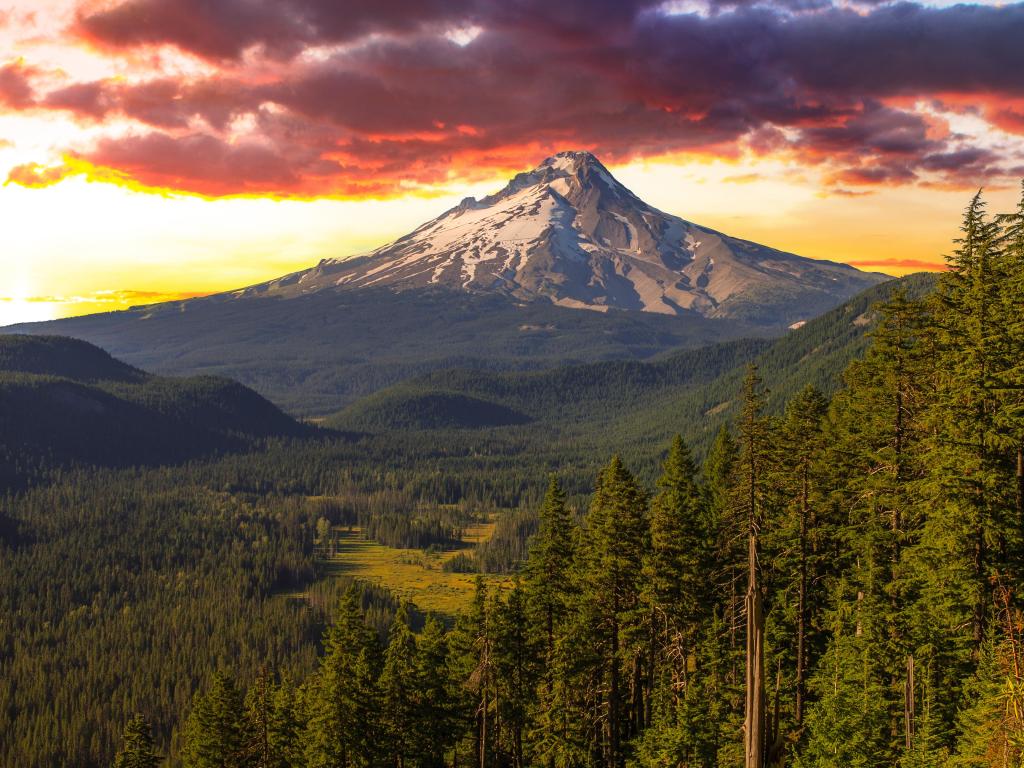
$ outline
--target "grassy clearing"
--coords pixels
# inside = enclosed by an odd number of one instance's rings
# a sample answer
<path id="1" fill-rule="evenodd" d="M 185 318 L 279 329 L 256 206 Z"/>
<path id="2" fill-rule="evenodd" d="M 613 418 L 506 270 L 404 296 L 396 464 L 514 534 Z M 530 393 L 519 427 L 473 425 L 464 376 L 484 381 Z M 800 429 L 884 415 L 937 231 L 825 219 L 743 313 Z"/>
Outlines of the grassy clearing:
<path id="1" fill-rule="evenodd" d="M 326 562 L 327 574 L 348 576 L 385 587 L 397 596 L 415 603 L 421 610 L 454 616 L 468 606 L 474 593 L 475 574 L 446 573 L 442 569 L 443 562 L 481 541 L 487 540 L 494 531 L 494 522 L 490 522 L 467 527 L 463 537 L 463 547 L 442 552 L 429 554 L 417 549 L 394 549 L 363 538 L 359 528 L 339 528 L 336 532 L 337 540 L 335 555 Z M 503 586 L 510 584 L 508 577 L 484 575 L 489 584 Z"/>

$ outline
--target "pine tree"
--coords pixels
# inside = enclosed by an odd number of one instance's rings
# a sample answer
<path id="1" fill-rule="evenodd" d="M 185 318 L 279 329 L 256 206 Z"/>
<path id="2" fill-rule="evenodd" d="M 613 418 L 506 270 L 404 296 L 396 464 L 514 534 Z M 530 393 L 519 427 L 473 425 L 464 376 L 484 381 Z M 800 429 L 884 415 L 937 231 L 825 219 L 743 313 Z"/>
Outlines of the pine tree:
<path id="1" fill-rule="evenodd" d="M 893 750 L 912 739 L 915 728 L 914 703 L 907 688 L 908 663 L 929 660 L 931 644 L 915 628 L 929 625 L 916 616 L 915 597 L 920 593 L 918 555 L 926 507 L 920 495 L 927 465 L 922 459 L 922 445 L 928 434 L 928 409 L 935 387 L 935 340 L 928 308 L 897 293 L 888 303 L 873 308 L 880 320 L 872 334 L 872 344 L 863 359 L 852 364 L 846 372 L 847 391 L 836 397 L 831 410 L 829 445 L 823 470 L 839 491 L 831 498 L 835 517 L 846 524 L 837 529 L 837 549 L 843 559 L 830 563 L 833 569 L 846 574 L 866 601 L 888 603 L 873 653 L 888 679 L 884 700 L 889 712 L 888 733 Z"/>
<path id="2" fill-rule="evenodd" d="M 415 668 L 415 684 L 418 700 L 415 722 L 420 726 L 417 733 L 417 764 L 423 768 L 444 768 L 446 753 L 454 747 L 457 730 L 456 712 L 448 677 L 448 652 L 443 626 L 435 617 L 429 617 L 418 639 Z"/>
<path id="3" fill-rule="evenodd" d="M 806 682 L 808 671 L 813 665 L 812 634 L 823 603 L 817 588 L 824 572 L 818 506 L 821 500 L 821 480 L 818 465 L 824 451 L 823 421 L 827 411 L 827 401 L 819 391 L 810 385 L 787 405 L 785 417 L 775 437 L 774 464 L 771 474 L 780 518 L 766 537 L 766 548 L 771 553 L 772 589 L 772 639 L 773 655 L 777 667 L 792 671 L 792 721 L 798 731 L 802 726 L 807 695 Z"/>
<path id="4" fill-rule="evenodd" d="M 308 715 L 303 741 L 309 768 L 333 768 L 337 766 L 360 766 L 370 764 L 377 750 L 376 695 L 373 685 L 379 663 L 376 635 L 365 623 L 357 591 L 353 585 L 342 598 L 333 623 L 325 632 L 324 641 L 325 652 L 317 674 L 310 688 L 307 707 Z"/>
<path id="5" fill-rule="evenodd" d="M 1012 487 L 1007 495 L 1012 504 L 1005 505 L 1007 517 L 1003 524 L 1008 531 L 1024 531 L 1024 314 L 1019 307 L 1024 292 L 1024 182 L 1022 182 L 1022 193 L 1016 211 L 997 217 L 1004 230 L 1000 239 L 999 300 L 994 309 L 1001 334 L 996 340 L 990 379 L 993 395 L 997 398 L 998 406 L 993 420 L 995 449 L 1009 457 L 1006 462 L 1012 475 Z M 1009 545 L 1019 556 L 1008 558 L 1010 564 L 1021 561 L 1020 553 L 1024 543 L 1019 535 Z M 1011 566 L 1015 579 L 1020 580 L 1024 577 L 1019 566 Z"/>
<path id="6" fill-rule="evenodd" d="M 747 521 L 748 565 L 747 587 L 744 605 L 746 620 L 746 655 L 744 723 L 744 761 L 746 768 L 760 768 L 764 765 L 768 749 L 774 746 L 767 743 L 767 736 L 764 655 L 764 638 L 765 628 L 763 588 L 760 579 L 759 544 L 761 527 L 764 519 L 762 477 L 765 470 L 766 442 L 766 426 L 762 416 L 763 394 L 756 366 L 750 364 L 744 384 L 744 403 L 740 419 L 741 457 L 736 502 L 738 508 Z"/>
<path id="7" fill-rule="evenodd" d="M 491 621 L 488 611 L 488 591 L 482 577 L 477 576 L 473 599 L 468 610 L 460 615 L 449 638 L 449 658 L 450 674 L 456 685 L 456 710 L 462 723 L 460 741 L 469 734 L 473 758 L 471 764 L 483 768 L 492 764 L 493 750 L 490 715 L 493 705 L 493 639 Z"/>
<path id="8" fill-rule="evenodd" d="M 696 472 L 689 450 L 680 437 L 675 436 L 658 482 L 659 492 L 652 501 L 650 519 L 651 543 L 644 562 L 644 599 L 651 623 L 650 684 L 649 698 L 654 699 L 652 730 L 663 731 L 666 739 L 685 751 L 686 740 L 671 735 L 698 726 L 684 715 L 700 716 L 694 707 L 692 686 L 697 685 L 696 677 L 702 670 L 696 669 L 697 641 L 712 610 L 708 589 L 713 541 L 706 498 L 694 480 Z"/>
<path id="9" fill-rule="evenodd" d="M 529 607 L 536 615 L 532 617 L 540 626 L 543 637 L 543 653 L 549 661 L 554 651 L 555 632 L 568 610 L 569 592 L 573 562 L 573 541 L 574 523 L 566 504 L 565 495 L 556 477 L 551 476 L 540 514 L 539 530 L 531 542 L 529 556 L 525 566 L 525 578 L 524 587 L 529 595 Z"/>
<path id="10" fill-rule="evenodd" d="M 1004 332 L 997 309 L 1001 281 L 998 274 L 997 230 L 986 214 L 980 193 L 974 197 L 965 214 L 957 250 L 949 259 L 950 270 L 942 276 L 931 304 L 936 329 L 935 384 L 926 416 L 927 437 L 918 458 L 928 471 L 919 486 L 924 520 L 919 536 L 907 556 L 917 596 L 912 608 L 919 658 L 936 670 L 935 686 L 944 696 L 935 698 L 933 730 L 947 746 L 952 746 L 956 714 L 964 683 L 974 671 L 990 631 L 994 584 L 1016 533 L 1007 529 L 1003 511 L 1015 486 L 1009 460 L 1012 452 L 1000 450 L 995 425 L 1000 401 L 990 383 Z"/>
<path id="11" fill-rule="evenodd" d="M 273 686 L 268 671 L 263 667 L 249 690 L 245 700 L 245 709 L 251 742 L 246 745 L 245 753 L 252 758 L 250 762 L 254 768 L 276 768 L 280 761 L 272 749 L 270 737 L 271 727 Z"/>
<path id="12" fill-rule="evenodd" d="M 271 753 L 276 761 L 271 764 L 277 768 L 305 768 L 305 759 L 302 751 L 299 706 L 295 690 L 289 678 L 285 676 L 272 691 L 268 717 L 268 739 Z"/>
<path id="13" fill-rule="evenodd" d="M 185 726 L 185 742 L 183 751 L 184 765 L 188 768 L 241 768 L 247 764 L 247 747 L 249 736 L 244 714 L 242 697 L 231 676 L 219 671 L 214 676 L 209 690 L 204 694 L 198 694 L 194 700 L 193 707 Z"/>
<path id="14" fill-rule="evenodd" d="M 708 610 L 707 589 L 711 542 L 708 514 L 703 496 L 695 481 L 696 470 L 689 451 L 679 435 L 673 441 L 658 484 L 659 491 L 652 501 L 650 520 L 651 541 L 644 565 L 645 594 L 650 608 L 654 614 L 659 636 L 659 645 L 667 649 L 674 662 L 674 688 L 685 687 L 687 660 L 693 651 L 694 639 Z"/>
<path id="15" fill-rule="evenodd" d="M 567 737 L 566 726 L 568 702 L 562 700 L 558 692 L 567 692 L 566 680 L 557 678 L 561 670 L 566 670 L 565 659 L 559 657 L 557 644 L 572 606 L 574 595 L 574 540 L 577 530 L 565 500 L 565 495 L 556 477 L 551 475 L 541 510 L 538 533 L 531 540 L 528 558 L 524 568 L 523 589 L 526 615 L 532 630 L 527 642 L 539 646 L 535 653 L 541 660 L 537 692 L 534 698 L 531 719 L 536 725 L 528 729 L 527 740 L 536 744 L 544 763 L 550 767 L 559 761 L 558 754 L 564 751 Z"/>
<path id="16" fill-rule="evenodd" d="M 798 768 L 872 768 L 894 764 L 894 754 L 891 747 L 886 674 L 875 653 L 878 646 L 877 612 L 885 605 L 861 594 L 851 600 L 849 585 L 840 584 L 837 588 L 829 645 L 811 682 L 811 687 L 817 698 L 809 707 L 807 715 L 808 736 L 806 746 L 795 762 Z"/>
<path id="17" fill-rule="evenodd" d="M 517 582 L 505 600 L 497 604 L 494 611 L 494 668 L 497 685 L 497 714 L 509 737 L 507 749 L 510 763 L 515 768 L 522 768 L 527 765 L 526 750 L 527 718 L 535 708 L 535 694 L 538 677 L 538 665 L 534 654 L 525 601 L 526 597 L 522 586 Z"/>
<path id="18" fill-rule="evenodd" d="M 581 572 L 584 608 L 601 665 L 602 688 L 606 691 L 599 706 L 603 727 L 596 746 L 604 765 L 615 768 L 625 763 L 625 742 L 643 728 L 645 711 L 642 684 L 644 656 L 647 651 L 642 629 L 645 624 L 640 600 L 643 555 L 648 546 L 647 495 L 616 455 L 600 475 L 585 523 Z"/>
<path id="19" fill-rule="evenodd" d="M 123 735 L 123 744 L 114 761 L 113 768 L 155 768 L 159 765 L 160 761 L 155 749 L 152 737 L 152 729 L 148 721 L 142 715 L 136 715 L 126 724 Z"/>
<path id="20" fill-rule="evenodd" d="M 419 716 L 423 713 L 418 707 L 417 676 L 417 652 L 415 638 L 408 624 L 408 606 L 403 604 L 392 623 L 379 683 L 381 712 L 383 723 L 384 742 L 387 746 L 386 752 L 390 755 L 390 763 L 397 768 L 415 764 L 414 758 L 419 749 L 420 725 Z"/>
<path id="21" fill-rule="evenodd" d="M 723 606 L 730 651 L 738 656 L 741 651 L 740 646 L 742 602 L 740 585 L 745 575 L 747 519 L 743 518 L 734 502 L 734 490 L 738 484 L 739 449 L 729 429 L 723 426 L 719 431 L 703 465 L 704 485 L 709 517 L 709 530 L 714 538 L 714 561 L 717 567 L 714 577 L 717 602 Z M 738 683 L 739 675 L 736 663 L 730 663 L 729 682 Z"/>

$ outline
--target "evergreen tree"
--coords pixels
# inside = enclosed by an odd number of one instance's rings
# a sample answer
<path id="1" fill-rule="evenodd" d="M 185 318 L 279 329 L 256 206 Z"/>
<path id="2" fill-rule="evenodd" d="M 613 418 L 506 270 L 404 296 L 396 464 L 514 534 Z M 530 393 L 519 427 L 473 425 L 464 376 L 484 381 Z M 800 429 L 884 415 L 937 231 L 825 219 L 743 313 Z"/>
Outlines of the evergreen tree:
<path id="1" fill-rule="evenodd" d="M 653 616 L 659 645 L 672 661 L 672 688 L 681 691 L 685 686 L 688 660 L 693 654 L 695 638 L 709 609 L 707 589 L 709 564 L 712 543 L 708 515 L 703 496 L 695 481 L 696 470 L 689 451 L 678 434 L 673 441 L 658 482 L 659 491 L 652 501 L 650 520 L 650 546 L 644 562 L 645 597 Z"/>
<path id="2" fill-rule="evenodd" d="M 526 739 L 528 718 L 535 707 L 535 695 L 538 676 L 538 663 L 533 651 L 525 601 L 526 597 L 521 585 L 516 583 L 505 600 L 496 604 L 494 612 L 494 664 L 498 720 L 508 734 L 507 748 L 508 760 L 514 768 L 521 768 L 528 764 Z"/>
<path id="3" fill-rule="evenodd" d="M 545 764 L 552 767 L 559 761 L 557 754 L 565 751 L 567 736 L 566 728 L 568 703 L 560 695 L 567 692 L 566 680 L 558 675 L 567 673 L 564 655 L 559 654 L 558 639 L 563 632 L 574 597 L 574 540 L 577 530 L 565 500 L 565 495 L 556 477 L 552 475 L 540 510 L 538 531 L 531 541 L 529 555 L 524 568 L 523 594 L 525 612 L 532 631 L 526 642 L 538 647 L 533 652 L 541 661 L 530 720 L 537 725 L 528 729 L 527 740 L 534 743 Z"/>
<path id="4" fill-rule="evenodd" d="M 723 608 L 731 651 L 740 655 L 742 611 L 741 583 L 745 575 L 747 522 L 734 502 L 734 492 L 738 483 L 739 449 L 729 429 L 723 426 L 719 431 L 703 465 L 704 484 L 709 516 L 709 529 L 714 535 L 714 560 L 718 567 L 714 575 L 717 601 Z M 739 674 L 732 664 L 730 671 L 730 681 L 738 682 Z"/>
<path id="5" fill-rule="evenodd" d="M 566 504 L 565 495 L 556 477 L 551 476 L 539 517 L 539 530 L 531 541 L 529 557 L 526 563 L 524 587 L 529 595 L 529 608 L 535 615 L 530 618 L 539 625 L 543 638 L 543 652 L 546 659 L 550 660 L 554 650 L 555 634 L 568 609 L 569 593 L 573 563 L 573 539 L 574 523 Z"/>
<path id="6" fill-rule="evenodd" d="M 137 715 L 126 724 L 123 735 L 123 744 L 114 761 L 113 768 L 156 768 L 160 762 L 153 743 L 151 726 L 143 716 Z"/>
<path id="7" fill-rule="evenodd" d="M 417 652 L 415 638 L 408 624 L 408 606 L 403 604 L 391 627 L 379 683 L 380 693 L 380 706 L 383 725 L 384 741 L 390 764 L 398 768 L 415 764 L 415 757 L 420 748 L 419 735 L 420 715 L 424 713 L 418 708 L 417 673 Z"/>
<path id="8" fill-rule="evenodd" d="M 744 611 L 746 618 L 746 656 L 744 726 L 744 763 L 747 768 L 760 768 L 776 745 L 768 743 L 767 737 L 771 730 L 766 721 L 766 708 L 764 654 L 764 589 L 761 583 L 759 555 L 761 528 L 765 519 L 763 477 L 767 452 L 766 425 L 762 415 L 764 396 L 756 366 L 749 365 L 744 385 L 744 401 L 740 421 L 740 441 L 741 449 L 739 479 L 736 491 L 736 504 L 741 516 L 747 519 L 748 571 Z"/>
<path id="9" fill-rule="evenodd" d="M 418 639 L 415 668 L 415 684 L 418 700 L 415 722 L 420 725 L 416 734 L 418 763 L 421 768 L 444 768 L 446 753 L 453 748 L 457 731 L 457 719 L 449 683 L 447 645 L 443 627 L 435 617 L 429 617 Z"/>
<path id="10" fill-rule="evenodd" d="M 813 386 L 809 386 L 787 405 L 784 419 L 775 435 L 773 467 L 770 474 L 779 514 L 771 530 L 767 532 L 765 546 L 770 556 L 772 604 L 769 638 L 775 668 L 787 670 L 785 684 L 791 695 L 791 703 L 786 708 L 797 731 L 802 727 L 807 695 L 807 675 L 815 660 L 815 630 L 823 605 L 819 587 L 825 568 L 819 508 L 822 494 L 819 462 L 824 451 L 823 421 L 827 411 L 827 400 Z"/>
<path id="11" fill-rule="evenodd" d="M 601 694 L 598 709 L 602 726 L 600 733 L 596 734 L 595 751 L 604 765 L 615 768 L 624 764 L 626 754 L 625 743 L 645 725 L 645 710 L 643 678 L 645 656 L 648 652 L 642 629 L 645 624 L 641 600 L 643 554 L 648 548 L 647 497 L 619 457 L 615 456 L 600 474 L 586 520 L 582 550 L 581 578 L 584 610 L 596 654 L 600 659 Z"/>
<path id="12" fill-rule="evenodd" d="M 491 618 L 488 614 L 488 592 L 483 579 L 478 576 L 471 606 L 458 619 L 449 640 L 449 663 L 456 690 L 456 706 L 462 723 L 460 742 L 468 735 L 471 743 L 472 765 L 485 768 L 493 762 L 493 741 L 491 711 L 493 707 L 493 642 Z"/>
<path id="13" fill-rule="evenodd" d="M 879 637 L 875 613 L 883 604 L 862 596 L 849 601 L 848 585 L 840 584 L 832 619 L 830 643 L 811 682 L 811 688 L 818 698 L 809 707 L 807 717 L 808 735 L 806 745 L 796 761 L 798 768 L 871 768 L 895 764 L 889 733 L 889 715 L 886 674 L 876 655 Z"/>
<path id="14" fill-rule="evenodd" d="M 223 672 L 219 672 L 214 675 L 209 691 L 196 696 L 193 707 L 185 726 L 183 757 L 186 768 L 241 768 L 248 765 L 248 752 L 249 734 L 243 711 L 243 699 L 232 678 Z"/>
<path id="15" fill-rule="evenodd" d="M 702 726 L 706 714 L 695 699 L 694 691 L 700 689 L 697 644 L 705 623 L 711 616 L 713 595 L 708 592 L 713 539 L 707 507 L 707 498 L 695 482 L 696 469 L 681 437 L 675 436 L 658 482 L 659 491 L 652 502 L 650 520 L 651 540 L 644 564 L 644 597 L 651 624 L 652 639 L 650 680 L 651 734 L 644 739 L 648 751 L 655 742 L 662 757 L 673 754 L 676 761 L 690 762 L 695 744 L 687 737 Z M 646 759 L 653 759 L 649 751 Z"/>
<path id="16" fill-rule="evenodd" d="M 309 768 L 327 768 L 370 765 L 377 750 L 376 694 L 374 683 L 379 665 L 376 635 L 365 623 L 357 592 L 352 586 L 341 599 L 333 624 L 325 631 L 324 642 L 325 652 L 308 694 L 306 727 L 303 740 Z"/>
<path id="17" fill-rule="evenodd" d="M 271 693 L 267 727 L 270 752 L 273 757 L 271 764 L 276 768 L 305 768 L 306 763 L 303 753 L 301 739 L 302 729 L 296 692 L 289 678 L 284 677 Z"/>

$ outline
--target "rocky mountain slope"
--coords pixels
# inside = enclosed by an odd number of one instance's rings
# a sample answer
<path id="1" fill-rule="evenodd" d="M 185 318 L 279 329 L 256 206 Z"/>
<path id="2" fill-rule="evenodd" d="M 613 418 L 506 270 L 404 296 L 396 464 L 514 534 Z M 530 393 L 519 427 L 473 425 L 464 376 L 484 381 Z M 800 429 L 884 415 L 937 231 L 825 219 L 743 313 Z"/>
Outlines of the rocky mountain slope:
<path id="1" fill-rule="evenodd" d="M 707 317 L 739 319 L 767 326 L 787 325 L 811 318 L 886 277 L 860 271 L 848 265 L 804 258 L 726 235 L 654 209 L 618 182 L 592 153 L 564 152 L 549 158 L 532 171 L 515 176 L 502 191 L 479 200 L 471 198 L 405 236 L 370 253 L 354 258 L 325 260 L 316 267 L 239 293 L 292 296 L 330 289 L 381 287 L 408 289 L 438 286 L 477 292 L 496 292 L 523 300 L 547 299 L 559 306 L 597 310 L 622 309 L 677 315 L 692 311 Z"/>

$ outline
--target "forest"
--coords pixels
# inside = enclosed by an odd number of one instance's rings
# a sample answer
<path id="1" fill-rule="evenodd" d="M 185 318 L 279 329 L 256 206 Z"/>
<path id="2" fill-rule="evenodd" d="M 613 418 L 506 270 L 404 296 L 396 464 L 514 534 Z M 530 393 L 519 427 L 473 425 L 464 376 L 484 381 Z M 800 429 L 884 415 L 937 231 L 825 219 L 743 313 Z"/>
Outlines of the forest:
<path id="1" fill-rule="evenodd" d="M 634 445 L 607 459 L 560 462 L 558 445 L 518 463 L 506 449 L 526 434 L 515 424 L 444 449 L 436 432 L 400 449 L 373 434 L 268 440 L 258 452 L 209 458 L 171 467 L 51 470 L 31 488 L 7 494 L 0 514 L 0 762 L 11 765 L 224 768 L 420 767 L 830 766 L 987 767 L 1024 765 L 1024 391 L 1024 200 L 1012 214 L 988 215 L 980 193 L 969 203 L 949 266 L 929 292 L 897 291 L 873 308 L 878 322 L 837 388 L 781 386 L 762 357 L 747 363 L 741 393 L 708 446 L 686 432 L 665 444 L 656 472 Z M 360 582 L 318 579 L 317 529 L 357 522 L 384 544 L 424 547 L 448 542 L 482 510 L 502 513 L 495 538 L 462 560 L 461 567 L 511 573 L 507 586 L 491 586 L 481 577 L 469 609 L 458 616 L 432 616 Z"/>

